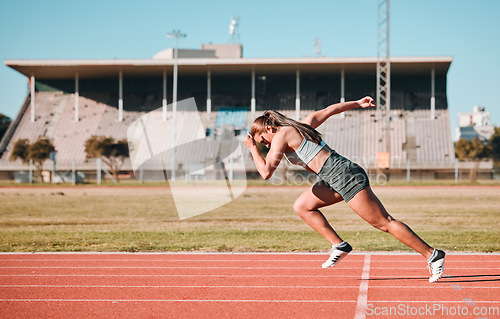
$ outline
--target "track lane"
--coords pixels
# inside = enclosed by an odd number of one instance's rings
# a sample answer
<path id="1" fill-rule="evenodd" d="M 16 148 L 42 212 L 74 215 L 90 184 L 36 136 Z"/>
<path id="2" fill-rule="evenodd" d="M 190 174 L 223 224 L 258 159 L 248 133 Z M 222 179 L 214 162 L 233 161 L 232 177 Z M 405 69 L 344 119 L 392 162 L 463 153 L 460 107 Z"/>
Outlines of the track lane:
<path id="1" fill-rule="evenodd" d="M 28 316 L 59 318 L 86 318 L 90 316 L 102 318 L 147 317 L 219 318 L 224 317 L 253 318 L 300 317 L 323 318 L 354 318 L 358 306 L 358 316 L 369 318 L 368 307 L 396 306 L 400 305 L 425 307 L 430 303 L 470 307 L 477 305 L 500 306 L 496 290 L 500 288 L 500 254 L 448 255 L 444 279 L 429 285 L 425 259 L 415 254 L 370 254 L 369 270 L 366 272 L 366 254 L 351 254 L 337 267 L 329 269 L 319 268 L 326 255 L 320 254 L 101 254 L 0 254 L 0 317 L 22 318 Z M 359 310 L 359 298 L 364 282 L 366 289 L 366 303 Z M 362 277 L 364 265 L 366 274 Z"/>

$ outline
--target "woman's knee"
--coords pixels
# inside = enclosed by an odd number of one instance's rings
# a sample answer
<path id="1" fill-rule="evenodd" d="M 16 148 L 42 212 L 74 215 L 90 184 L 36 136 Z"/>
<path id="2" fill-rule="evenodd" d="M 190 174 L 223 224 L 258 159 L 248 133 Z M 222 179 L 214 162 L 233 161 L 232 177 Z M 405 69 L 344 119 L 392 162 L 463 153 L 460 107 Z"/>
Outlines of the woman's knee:
<path id="1" fill-rule="evenodd" d="M 302 211 L 302 205 L 299 199 L 298 199 L 294 202 L 293 207 L 294 212 L 300 215 L 300 214 Z"/>
<path id="2" fill-rule="evenodd" d="M 306 203 L 299 198 L 294 202 L 293 207 L 294 212 L 300 215 L 304 214 L 310 211 L 310 210 L 306 205 Z"/>
<path id="3" fill-rule="evenodd" d="M 388 216 L 376 221 L 370 222 L 371 225 L 376 228 L 384 232 L 390 232 L 390 229 L 395 220 L 392 216 L 388 215 Z"/>

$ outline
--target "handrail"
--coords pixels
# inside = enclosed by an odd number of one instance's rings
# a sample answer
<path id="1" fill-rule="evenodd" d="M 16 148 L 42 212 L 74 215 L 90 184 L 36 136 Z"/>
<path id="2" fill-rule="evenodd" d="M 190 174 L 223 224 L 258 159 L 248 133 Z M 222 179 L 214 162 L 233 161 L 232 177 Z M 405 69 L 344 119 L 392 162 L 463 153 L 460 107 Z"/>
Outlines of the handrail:
<path id="1" fill-rule="evenodd" d="M 22 107 L 15 120 L 13 121 L 12 121 L 0 142 L 0 158 L 1 158 L 7 147 L 10 140 L 14 134 L 15 131 L 20 122 L 30 103 L 31 99 L 31 98 L 30 94 L 28 94 Z"/>

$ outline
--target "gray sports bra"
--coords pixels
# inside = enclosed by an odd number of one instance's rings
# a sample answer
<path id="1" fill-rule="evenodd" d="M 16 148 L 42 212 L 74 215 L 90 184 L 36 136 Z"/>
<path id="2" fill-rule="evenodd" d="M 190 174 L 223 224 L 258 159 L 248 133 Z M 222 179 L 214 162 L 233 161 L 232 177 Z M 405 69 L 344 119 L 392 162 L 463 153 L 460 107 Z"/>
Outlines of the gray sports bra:
<path id="1" fill-rule="evenodd" d="M 317 144 L 304 138 L 302 142 L 295 152 L 290 152 L 284 154 L 290 163 L 297 165 L 305 164 L 307 165 L 320 151 L 323 147 L 327 145 L 323 140 L 320 145 Z"/>

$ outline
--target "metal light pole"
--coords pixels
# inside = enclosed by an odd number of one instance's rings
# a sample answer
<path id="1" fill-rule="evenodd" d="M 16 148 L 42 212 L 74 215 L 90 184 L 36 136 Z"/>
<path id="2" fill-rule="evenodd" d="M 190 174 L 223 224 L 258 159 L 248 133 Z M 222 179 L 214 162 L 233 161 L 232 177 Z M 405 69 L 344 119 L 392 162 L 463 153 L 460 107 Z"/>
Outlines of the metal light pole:
<path id="1" fill-rule="evenodd" d="M 389 178 L 390 158 L 391 146 L 390 137 L 391 117 L 390 113 L 391 107 L 390 108 L 391 83 L 390 76 L 391 72 L 390 59 L 390 0 L 378 0 L 378 26 L 377 41 L 378 45 L 377 56 L 377 66 L 376 83 L 377 93 L 376 97 L 377 113 L 378 120 L 381 120 L 385 114 L 386 125 L 385 123 L 385 147 L 381 145 L 378 149 L 378 151 L 386 154 L 387 158 L 387 166 L 383 168 L 387 179 Z M 385 148 L 385 152 L 381 151 Z"/>
<path id="2" fill-rule="evenodd" d="M 175 168 L 176 160 L 176 155 L 175 151 L 176 143 L 176 122 L 177 100 L 177 89 L 178 67 L 178 38 L 185 38 L 186 34 L 181 33 L 180 30 L 173 30 L 172 33 L 167 34 L 167 38 L 175 38 L 174 56 L 174 60 L 173 83 L 173 104 L 172 117 L 173 121 L 172 144 L 172 163 L 171 167 L 172 169 L 171 176 L 171 180 L 175 180 L 175 174 L 176 166 Z"/>

